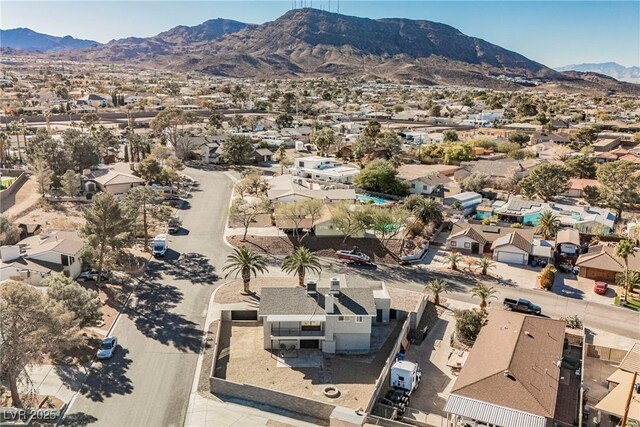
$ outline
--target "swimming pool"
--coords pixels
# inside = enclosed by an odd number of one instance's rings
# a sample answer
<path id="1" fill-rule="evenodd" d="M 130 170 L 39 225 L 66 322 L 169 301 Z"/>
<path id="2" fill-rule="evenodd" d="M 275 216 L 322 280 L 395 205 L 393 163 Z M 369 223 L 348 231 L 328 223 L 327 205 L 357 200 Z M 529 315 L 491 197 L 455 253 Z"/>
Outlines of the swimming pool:
<path id="1" fill-rule="evenodd" d="M 368 195 L 356 195 L 356 200 L 362 203 L 372 203 L 377 205 L 381 205 L 389 203 L 389 201 L 385 199 L 380 198 Z"/>

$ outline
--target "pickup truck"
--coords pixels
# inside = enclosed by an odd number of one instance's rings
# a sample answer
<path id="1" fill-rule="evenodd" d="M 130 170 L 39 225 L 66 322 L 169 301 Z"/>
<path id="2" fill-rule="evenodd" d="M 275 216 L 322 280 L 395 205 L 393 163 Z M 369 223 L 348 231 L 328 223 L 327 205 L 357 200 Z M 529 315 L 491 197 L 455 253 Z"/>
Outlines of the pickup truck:
<path id="1" fill-rule="evenodd" d="M 506 310 L 510 310 L 528 314 L 532 314 L 541 315 L 541 308 L 538 306 L 525 299 L 521 299 L 515 300 L 516 299 L 504 298 L 503 305 Z"/>

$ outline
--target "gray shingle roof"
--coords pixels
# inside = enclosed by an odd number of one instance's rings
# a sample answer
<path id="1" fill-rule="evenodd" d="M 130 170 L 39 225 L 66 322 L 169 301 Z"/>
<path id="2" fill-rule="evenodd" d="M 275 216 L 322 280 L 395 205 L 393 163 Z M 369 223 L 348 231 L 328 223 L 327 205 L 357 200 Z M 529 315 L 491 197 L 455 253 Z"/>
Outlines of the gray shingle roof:
<path id="1" fill-rule="evenodd" d="M 278 315 L 323 314 L 325 310 L 325 295 L 330 291 L 325 288 L 318 288 L 317 296 L 309 296 L 305 288 L 299 287 L 295 288 L 263 288 L 261 294 L 259 316 Z M 342 288 L 339 296 L 334 298 L 334 315 L 376 315 L 376 310 L 372 288 Z"/>

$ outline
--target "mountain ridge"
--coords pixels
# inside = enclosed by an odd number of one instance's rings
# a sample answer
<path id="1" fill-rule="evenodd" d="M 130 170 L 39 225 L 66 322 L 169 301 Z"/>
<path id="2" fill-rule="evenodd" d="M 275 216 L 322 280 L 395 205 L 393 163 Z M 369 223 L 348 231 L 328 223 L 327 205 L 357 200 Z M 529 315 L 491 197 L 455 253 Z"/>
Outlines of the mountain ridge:
<path id="1" fill-rule="evenodd" d="M 593 72 L 615 78 L 616 80 L 634 83 L 640 83 L 640 67 L 636 66 L 627 67 L 614 62 L 605 62 L 603 63 L 589 63 L 573 64 L 555 68 L 556 70 L 561 72 L 568 71 L 589 72 Z"/>
<path id="2" fill-rule="evenodd" d="M 20 27 L 6 30 L 0 29 L 0 46 L 4 48 L 10 48 L 19 50 L 49 52 L 50 51 L 59 51 L 97 46 L 101 43 L 91 40 L 77 39 L 69 35 L 63 36 L 54 36 L 37 32 L 29 28 Z"/>

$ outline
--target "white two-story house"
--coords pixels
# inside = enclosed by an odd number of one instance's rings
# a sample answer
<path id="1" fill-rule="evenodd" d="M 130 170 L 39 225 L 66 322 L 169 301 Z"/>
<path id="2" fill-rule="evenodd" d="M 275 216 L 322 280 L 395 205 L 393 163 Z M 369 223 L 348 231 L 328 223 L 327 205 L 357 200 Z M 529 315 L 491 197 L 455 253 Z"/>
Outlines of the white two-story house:
<path id="1" fill-rule="evenodd" d="M 306 288 L 296 287 L 266 288 L 262 290 L 258 316 L 263 323 L 264 333 L 264 349 L 271 350 L 300 349 L 319 349 L 327 353 L 358 352 L 368 353 L 371 347 L 372 324 L 389 322 L 391 299 L 384 286 L 379 289 L 341 287 L 339 278 L 332 278 L 330 288 L 317 287 L 316 282 L 309 282 Z"/>
<path id="2" fill-rule="evenodd" d="M 337 162 L 333 159 L 319 156 L 304 157 L 296 158 L 294 167 L 289 170 L 294 175 L 309 179 L 331 182 L 335 182 L 351 184 L 360 171 L 357 167 L 347 165 Z"/>

